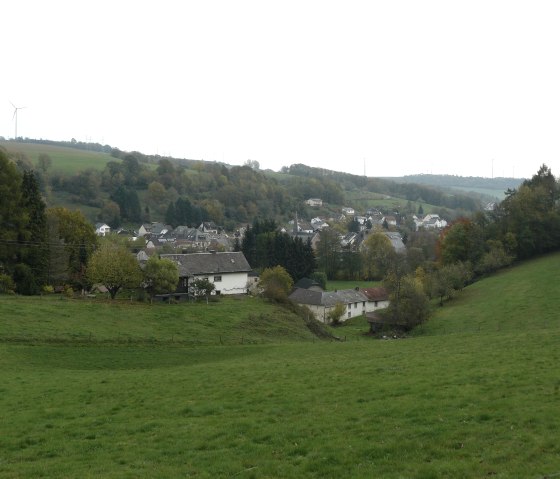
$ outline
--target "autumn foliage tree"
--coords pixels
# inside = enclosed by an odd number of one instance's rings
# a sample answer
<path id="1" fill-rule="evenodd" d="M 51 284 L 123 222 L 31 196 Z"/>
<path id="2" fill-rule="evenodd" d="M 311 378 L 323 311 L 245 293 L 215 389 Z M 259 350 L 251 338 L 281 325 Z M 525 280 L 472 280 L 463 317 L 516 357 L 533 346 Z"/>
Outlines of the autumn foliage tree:
<path id="1" fill-rule="evenodd" d="M 91 282 L 101 284 L 107 289 L 113 300 L 120 289 L 124 288 L 132 288 L 140 286 L 143 278 L 142 272 L 136 258 L 129 251 L 126 247 L 108 242 L 104 242 L 101 246 L 92 256 L 88 264 L 87 275 Z"/>
<path id="2" fill-rule="evenodd" d="M 285 300 L 292 289 L 293 285 L 293 280 L 286 270 L 281 266 L 276 266 L 274 267 L 265 269 L 262 273 L 259 280 L 259 288 L 261 288 L 265 297 L 278 301 L 282 301 Z"/>
<path id="3" fill-rule="evenodd" d="M 169 293 L 175 291 L 179 280 L 179 275 L 176 263 L 168 259 L 164 258 L 163 259 L 156 256 L 152 256 L 147 261 L 144 268 L 144 284 L 152 299 L 157 294 Z"/>

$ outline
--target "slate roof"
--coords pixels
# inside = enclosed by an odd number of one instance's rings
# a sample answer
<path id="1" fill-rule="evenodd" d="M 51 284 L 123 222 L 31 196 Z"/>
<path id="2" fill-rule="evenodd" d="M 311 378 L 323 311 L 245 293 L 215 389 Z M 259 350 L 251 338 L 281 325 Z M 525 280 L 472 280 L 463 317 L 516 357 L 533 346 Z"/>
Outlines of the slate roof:
<path id="1" fill-rule="evenodd" d="M 290 294 L 289 299 L 297 303 L 318 306 L 332 307 L 339 303 L 347 304 L 352 303 L 367 301 L 367 297 L 360 291 L 355 289 L 351 289 L 334 291 L 319 291 L 297 288 Z"/>
<path id="2" fill-rule="evenodd" d="M 214 252 L 210 253 L 174 254 L 162 254 L 160 258 L 165 258 L 174 261 L 178 265 L 179 277 L 189 277 L 197 275 L 233 273 L 244 272 L 250 272 L 251 268 L 242 252 Z"/>

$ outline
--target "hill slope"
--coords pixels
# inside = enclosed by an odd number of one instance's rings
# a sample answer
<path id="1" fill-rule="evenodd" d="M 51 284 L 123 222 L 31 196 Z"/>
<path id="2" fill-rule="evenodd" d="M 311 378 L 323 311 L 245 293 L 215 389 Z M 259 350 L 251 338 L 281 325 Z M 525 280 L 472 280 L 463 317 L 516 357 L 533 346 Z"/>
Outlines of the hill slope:
<path id="1" fill-rule="evenodd" d="M 560 333 L 556 285 L 560 254 L 518 266 L 467 288 L 461 297 L 440 309 L 418 337 L 394 341 L 311 342 L 301 329 L 283 343 L 282 322 L 266 304 L 257 302 L 142 307 L 134 305 L 0 297 L 0 372 L 2 421 L 0 475 L 4 477 L 254 477 L 321 478 L 353 477 L 416 478 L 459 477 L 539 478 L 556 476 L 560 466 L 558 399 L 560 388 L 558 370 Z M 278 344 L 239 344 L 210 346 L 219 331 L 259 338 Z M 192 348 L 193 335 L 207 340 Z M 170 342 L 172 333 L 181 341 Z"/>
<path id="2" fill-rule="evenodd" d="M 124 185 L 138 195 L 141 210 L 153 220 L 163 221 L 170 204 L 179 196 L 206 210 L 205 218 L 233 230 L 241 223 L 251 223 L 255 217 L 273 218 L 281 222 L 293 217 L 297 209 L 301 218 L 308 219 L 319 214 L 328 217 L 336 217 L 344 206 L 350 206 L 363 215 L 368 208 L 378 208 L 388 215 L 398 211 L 403 214 L 416 213 L 421 204 L 426 212 L 438 212 L 448 219 L 479 209 L 489 199 L 478 194 L 464 194 L 412 183 L 399 183 L 378 178 L 370 178 L 300 165 L 287 166 L 279 173 L 217 163 L 144 155 L 138 152 L 127 153 L 106 145 L 61 142 L 31 141 L 27 143 L 9 141 L 0 142 L 9 152 L 25 154 L 35 166 L 40 153 L 47 153 L 52 159 L 52 166 L 42 182 L 50 182 L 51 188 L 45 188 L 50 205 L 79 208 L 93 221 L 113 222 L 113 227 L 118 221 L 139 223 L 143 216 L 140 212 L 131 213 L 122 196 L 116 195 L 118 188 Z M 100 210 L 109 198 L 120 198 L 119 203 L 121 218 L 102 218 L 111 214 Z M 320 197 L 326 207 L 318 210 L 304 206 L 304 201 L 311 197 Z M 110 168 L 103 171 L 110 161 L 117 162 Z"/>
<path id="3" fill-rule="evenodd" d="M 83 344 L 160 344 L 201 345 L 263 343 L 290 341 L 311 341 L 315 338 L 302 319 L 290 312 L 257 298 L 249 297 L 232 298 L 223 296 L 219 302 L 178 304 L 172 305 L 157 303 L 151 305 L 113 301 L 68 300 L 58 297 L 21 297 L 0 295 L 0 315 L 2 319 L 0 331 L 0 342 Z"/>
<path id="4" fill-rule="evenodd" d="M 524 332 L 551 328 L 557 330 L 560 326 L 558 314 L 560 307 L 560 296 L 557 291 L 560 280 L 560 254 L 553 254 L 520 264 L 467 287 L 462 294 L 441 308 L 437 308 L 432 318 L 423 328 L 424 334 L 434 335 L 454 333 Z"/>
<path id="5" fill-rule="evenodd" d="M 106 166 L 109 161 L 118 161 L 109 154 L 102 152 L 82 150 L 69 147 L 49 145 L 37 143 L 25 143 L 0 141 L 0 146 L 4 147 L 10 152 L 17 152 L 22 153 L 28 157 L 34 165 L 37 165 L 37 160 L 40 154 L 46 154 L 50 156 L 52 160 L 51 171 L 69 175 L 74 174 L 87 169 L 92 169 L 102 171 Z"/>

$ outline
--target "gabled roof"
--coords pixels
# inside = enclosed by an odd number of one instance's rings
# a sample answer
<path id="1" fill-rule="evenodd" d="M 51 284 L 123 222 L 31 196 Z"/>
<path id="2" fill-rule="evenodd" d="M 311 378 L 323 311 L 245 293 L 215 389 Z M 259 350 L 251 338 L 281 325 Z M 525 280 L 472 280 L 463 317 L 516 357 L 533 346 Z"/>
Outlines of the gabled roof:
<path id="1" fill-rule="evenodd" d="M 319 291 L 297 288 L 290 294 L 289 299 L 297 303 L 318 306 L 332 307 L 339 303 L 345 304 L 359 302 L 367 301 L 367 297 L 363 293 L 356 289 L 352 289 L 333 291 Z"/>
<path id="2" fill-rule="evenodd" d="M 250 272 L 251 268 L 242 252 L 217 252 L 213 253 L 174 254 L 162 254 L 161 257 L 172 260 L 178 265 L 179 277 L 188 277 L 198 275 L 227 273 Z"/>
<path id="3" fill-rule="evenodd" d="M 361 290 L 367 297 L 369 301 L 384 301 L 388 300 L 388 292 L 385 288 L 381 287 L 375 287 L 371 288 L 362 288 Z"/>

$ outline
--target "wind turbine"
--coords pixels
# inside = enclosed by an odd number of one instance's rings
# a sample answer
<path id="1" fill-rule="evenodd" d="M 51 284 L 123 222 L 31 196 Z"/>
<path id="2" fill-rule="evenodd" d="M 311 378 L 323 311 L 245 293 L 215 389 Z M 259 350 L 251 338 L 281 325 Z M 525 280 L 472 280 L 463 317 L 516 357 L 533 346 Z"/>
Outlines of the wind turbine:
<path id="1" fill-rule="evenodd" d="M 10 102 L 11 104 L 14 108 L 13 120 L 15 120 L 15 133 L 14 140 L 17 141 L 17 126 L 18 110 L 25 108 L 26 107 L 17 107 L 11 102 Z"/>

